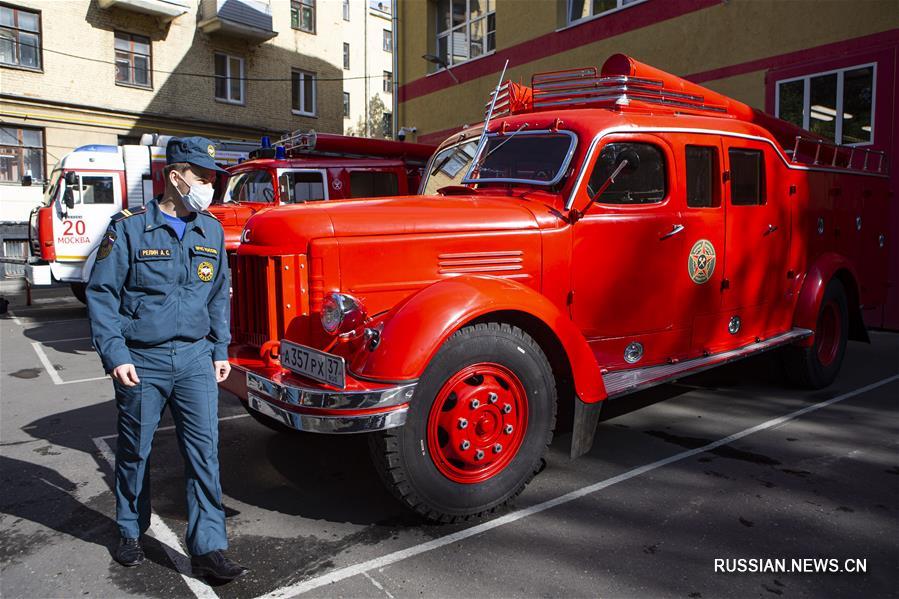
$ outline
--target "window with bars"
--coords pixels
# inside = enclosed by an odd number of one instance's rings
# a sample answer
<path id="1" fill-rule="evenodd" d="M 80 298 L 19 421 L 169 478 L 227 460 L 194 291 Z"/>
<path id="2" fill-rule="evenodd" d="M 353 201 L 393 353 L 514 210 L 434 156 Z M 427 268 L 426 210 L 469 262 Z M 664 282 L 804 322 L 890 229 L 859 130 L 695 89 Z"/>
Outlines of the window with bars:
<path id="1" fill-rule="evenodd" d="M 38 70 L 42 68 L 41 59 L 41 25 L 39 13 L 7 6 L 0 6 L 0 64 Z"/>
<path id="2" fill-rule="evenodd" d="M 152 88 L 151 64 L 151 44 L 149 38 L 122 32 L 115 32 L 115 75 L 117 83 Z"/>
<path id="3" fill-rule="evenodd" d="M 448 66 L 467 61 L 495 50 L 495 0 L 437 0 L 437 27 L 436 50 L 438 57 Z"/>
<path id="4" fill-rule="evenodd" d="M 342 0 L 342 4 L 343 18 L 346 21 L 350 21 L 350 5 L 349 0 Z"/>
<path id="5" fill-rule="evenodd" d="M 383 71 L 383 93 L 392 93 L 393 87 L 393 77 L 392 72 L 388 71 Z"/>
<path id="6" fill-rule="evenodd" d="M 350 92 L 343 92 L 343 118 L 350 118 Z"/>
<path id="7" fill-rule="evenodd" d="M 646 0 L 569 0 L 568 5 L 568 22 L 571 23 L 619 10 L 630 5 L 637 4 Z"/>
<path id="8" fill-rule="evenodd" d="M 343 43 L 343 70 L 350 70 L 350 43 Z"/>
<path id="9" fill-rule="evenodd" d="M 221 101 L 238 104 L 244 104 L 245 83 L 244 68 L 244 62 L 242 58 L 221 53 L 215 53 L 215 98 Z"/>
<path id="10" fill-rule="evenodd" d="M 292 72 L 292 112 L 299 115 L 312 116 L 316 116 L 316 82 L 314 73 L 294 69 Z"/>
<path id="11" fill-rule="evenodd" d="M 316 33 L 315 25 L 316 7 L 315 0 L 291 0 L 291 27 L 305 32 L 312 33 Z M 349 10 L 345 8 L 345 11 Z"/>
<path id="12" fill-rule="evenodd" d="M 779 81 L 776 85 L 776 116 L 840 144 L 870 144 L 874 142 L 874 132 L 875 64 L 866 64 Z"/>
<path id="13" fill-rule="evenodd" d="M 393 51 L 393 45 L 391 31 L 384 29 L 383 32 L 383 49 L 385 52 L 392 53 Z"/>
<path id="14" fill-rule="evenodd" d="M 31 176 L 33 181 L 38 182 L 44 181 L 44 137 L 43 130 L 39 129 L 12 127 L 0 127 L 0 183 L 21 183 L 23 176 Z"/>

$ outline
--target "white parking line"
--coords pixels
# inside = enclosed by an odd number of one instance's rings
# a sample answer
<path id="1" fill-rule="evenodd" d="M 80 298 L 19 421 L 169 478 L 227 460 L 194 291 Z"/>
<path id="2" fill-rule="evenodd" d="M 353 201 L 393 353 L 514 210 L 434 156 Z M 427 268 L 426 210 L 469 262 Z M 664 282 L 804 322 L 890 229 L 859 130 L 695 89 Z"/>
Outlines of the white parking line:
<path id="1" fill-rule="evenodd" d="M 214 590 L 202 580 L 193 577 L 190 561 L 178 537 L 155 512 L 151 512 L 151 518 L 149 530 L 154 538 L 161 543 L 167 555 L 180 574 L 185 583 L 198 599 L 210 599 L 219 597 Z M 110 467 L 114 471 L 115 458 L 109 445 L 102 436 L 92 440 Z"/>
<path id="2" fill-rule="evenodd" d="M 55 385 L 61 385 L 88 382 L 102 380 L 109 378 L 107 375 L 96 377 L 66 381 L 61 378 L 43 350 L 41 342 L 32 342 L 32 346 L 34 350 L 49 376 Z"/>
<path id="3" fill-rule="evenodd" d="M 357 564 L 339 569 L 326 574 L 277 589 L 256 599 L 282 599 L 291 597 L 414 557 L 423 553 L 449 545 L 578 499 L 665 466 L 717 448 L 756 433 L 779 426 L 808 413 L 816 411 L 899 380 L 899 373 L 871 384 L 743 430 L 700 447 L 682 452 L 634 469 L 530 507 L 515 511 L 492 520 L 452 534 Z"/>

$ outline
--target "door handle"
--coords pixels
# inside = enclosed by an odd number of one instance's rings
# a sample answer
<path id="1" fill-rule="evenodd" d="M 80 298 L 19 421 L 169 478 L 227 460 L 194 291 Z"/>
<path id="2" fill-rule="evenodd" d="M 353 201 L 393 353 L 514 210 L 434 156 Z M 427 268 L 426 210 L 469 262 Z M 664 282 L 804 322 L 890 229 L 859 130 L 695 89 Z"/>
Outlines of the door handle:
<path id="1" fill-rule="evenodd" d="M 766 231 L 765 231 L 764 235 L 768 235 L 776 231 L 779 228 L 775 225 L 771 224 L 769 224 Z"/>
<path id="2" fill-rule="evenodd" d="M 673 236 L 683 231 L 686 228 L 680 224 L 674 224 L 670 231 L 660 236 L 660 240 L 664 240 Z"/>

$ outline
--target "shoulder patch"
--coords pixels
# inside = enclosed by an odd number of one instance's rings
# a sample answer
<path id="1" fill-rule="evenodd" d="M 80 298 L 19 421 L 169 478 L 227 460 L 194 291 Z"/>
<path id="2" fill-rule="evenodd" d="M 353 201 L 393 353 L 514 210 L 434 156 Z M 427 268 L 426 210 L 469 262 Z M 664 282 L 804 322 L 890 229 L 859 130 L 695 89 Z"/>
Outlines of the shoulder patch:
<path id="1" fill-rule="evenodd" d="M 144 213 L 147 209 L 146 206 L 140 206 L 140 207 L 125 209 L 112 216 L 111 219 L 114 222 L 118 222 L 126 218 L 140 214 Z"/>
<path id="2" fill-rule="evenodd" d="M 98 261 L 106 258 L 110 254 L 115 242 L 116 243 L 117 235 L 111 227 L 104 236 L 99 246 L 97 257 Z"/>

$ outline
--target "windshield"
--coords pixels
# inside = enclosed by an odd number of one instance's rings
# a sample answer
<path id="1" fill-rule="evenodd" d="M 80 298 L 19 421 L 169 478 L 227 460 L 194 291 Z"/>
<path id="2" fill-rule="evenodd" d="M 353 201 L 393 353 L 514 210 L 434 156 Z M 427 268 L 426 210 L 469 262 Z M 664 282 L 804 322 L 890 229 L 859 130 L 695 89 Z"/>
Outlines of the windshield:
<path id="1" fill-rule="evenodd" d="M 467 177 L 461 181 L 465 183 L 502 182 L 512 182 L 542 185 L 555 185 L 563 178 L 574 151 L 577 138 L 574 133 L 566 131 L 551 132 L 547 131 L 521 131 L 501 135 L 495 134 L 489 135 Z"/>
<path id="2" fill-rule="evenodd" d="M 249 202 L 272 203 L 274 199 L 274 187 L 271 172 L 264 170 L 251 170 L 234 174 L 230 177 L 227 188 L 223 197 L 223 202 Z"/>
<path id="3" fill-rule="evenodd" d="M 478 138 L 473 138 L 443 149 L 436 154 L 431 163 L 426 178 L 421 187 L 421 193 L 425 195 L 434 195 L 440 188 L 452 185 L 459 185 L 468 169 L 475 154 L 478 143 Z"/>

